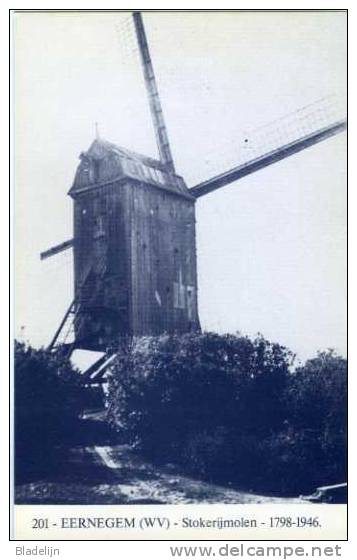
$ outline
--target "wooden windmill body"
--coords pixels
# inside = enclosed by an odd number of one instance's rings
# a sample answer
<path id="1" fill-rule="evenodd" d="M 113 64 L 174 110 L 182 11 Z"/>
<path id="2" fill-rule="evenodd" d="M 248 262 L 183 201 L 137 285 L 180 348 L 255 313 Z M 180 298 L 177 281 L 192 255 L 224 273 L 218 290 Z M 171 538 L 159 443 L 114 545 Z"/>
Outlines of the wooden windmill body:
<path id="1" fill-rule="evenodd" d="M 75 296 L 81 309 L 75 326 L 76 346 L 94 350 L 102 350 L 116 342 L 119 336 L 156 335 L 165 332 L 185 332 L 199 329 L 197 302 L 196 248 L 195 239 L 195 199 L 189 192 L 182 178 L 167 170 L 161 162 L 119 148 L 98 138 L 81 158 L 74 183 L 69 193 L 74 200 L 74 240 Z"/>
<path id="2" fill-rule="evenodd" d="M 74 238 L 41 254 L 42 259 L 73 246 L 75 279 L 74 298 L 50 344 L 51 349 L 63 346 L 63 333 L 69 331 L 68 324 L 72 324 L 74 337 L 68 348 L 84 348 L 90 350 L 105 350 L 116 345 L 120 337 L 154 335 L 165 333 L 182 333 L 200 330 L 197 300 L 197 272 L 195 226 L 195 203 L 198 198 L 289 156 L 344 130 L 346 126 L 345 119 L 334 121 L 264 153 L 198 185 L 189 189 L 184 180 L 175 170 L 141 14 L 134 13 L 134 22 L 160 159 L 150 158 L 117 146 L 97 137 L 88 150 L 81 155 L 74 181 L 69 193 L 74 203 Z"/>

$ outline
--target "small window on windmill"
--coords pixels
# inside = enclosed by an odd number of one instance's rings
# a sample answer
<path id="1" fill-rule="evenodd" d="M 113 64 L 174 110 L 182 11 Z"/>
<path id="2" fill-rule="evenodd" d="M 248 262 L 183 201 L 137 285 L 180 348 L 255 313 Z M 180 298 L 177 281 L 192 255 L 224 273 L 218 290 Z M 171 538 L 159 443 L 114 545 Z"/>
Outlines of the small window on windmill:
<path id="1" fill-rule="evenodd" d="M 159 170 L 157 168 L 156 173 L 157 179 L 160 184 L 164 185 L 165 183 L 165 177 L 163 173 Z"/>
<path id="2" fill-rule="evenodd" d="M 133 161 L 129 160 L 126 161 L 127 165 L 126 165 L 128 173 L 135 176 L 136 175 L 137 175 L 136 167 Z"/>
<path id="3" fill-rule="evenodd" d="M 99 180 L 99 169 L 100 161 L 95 159 L 92 159 L 90 163 L 89 170 L 89 178 L 91 183 L 97 183 Z"/>
<path id="4" fill-rule="evenodd" d="M 185 296 L 185 286 L 182 284 L 178 282 L 174 282 L 173 285 L 174 307 L 174 308 L 179 309 L 185 309 L 186 305 Z"/>
<path id="5" fill-rule="evenodd" d="M 136 166 L 134 162 L 135 161 L 130 160 L 129 163 L 129 168 L 132 175 L 137 175 L 137 171 Z"/>
<path id="6" fill-rule="evenodd" d="M 123 173 L 127 174 L 129 170 L 128 168 L 128 164 L 127 159 L 123 158 L 121 158 L 121 164 Z"/>
<path id="7" fill-rule="evenodd" d="M 81 164 L 81 169 L 88 180 L 89 176 L 90 167 L 88 158 L 83 155 L 84 156 L 81 156 L 82 163 Z"/>
<path id="8" fill-rule="evenodd" d="M 96 161 L 95 159 L 93 163 L 94 169 L 95 182 L 99 182 L 100 180 L 100 165 L 101 161 L 98 159 Z"/>
<path id="9" fill-rule="evenodd" d="M 134 173 L 137 177 L 141 177 L 141 165 L 140 165 L 136 163 L 131 164 L 133 165 Z"/>
<path id="10" fill-rule="evenodd" d="M 145 176 L 147 180 L 151 181 L 152 180 L 150 170 L 147 166 L 145 166 L 143 167 Z"/>
<path id="11" fill-rule="evenodd" d="M 194 296 L 195 290 L 194 286 L 187 286 L 187 301 L 188 317 L 191 321 L 193 319 L 194 309 Z"/>
<path id="12" fill-rule="evenodd" d="M 120 155 L 121 156 L 116 156 L 116 158 L 115 160 L 117 164 L 120 169 L 121 173 L 125 172 L 125 159 L 124 157 Z"/>
<path id="13" fill-rule="evenodd" d="M 141 164 L 136 164 L 137 171 L 139 176 L 141 177 L 139 178 L 145 178 L 145 174 L 144 172 L 143 165 Z"/>
<path id="14" fill-rule="evenodd" d="M 174 308 L 180 308 L 179 303 L 179 284 L 176 282 L 174 282 L 173 285 L 174 304 Z"/>
<path id="15" fill-rule="evenodd" d="M 156 171 L 152 168 L 148 168 L 150 176 L 150 180 L 154 182 L 155 184 L 157 181 L 157 180 L 155 172 Z"/>

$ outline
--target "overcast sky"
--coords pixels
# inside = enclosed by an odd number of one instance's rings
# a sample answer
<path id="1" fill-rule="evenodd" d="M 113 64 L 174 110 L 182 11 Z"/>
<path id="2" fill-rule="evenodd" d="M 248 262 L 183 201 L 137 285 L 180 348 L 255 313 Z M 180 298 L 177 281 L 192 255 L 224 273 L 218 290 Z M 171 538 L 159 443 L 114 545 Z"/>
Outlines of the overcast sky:
<path id="1" fill-rule="evenodd" d="M 41 263 L 39 252 L 72 237 L 72 205 L 67 193 L 72 183 L 79 156 L 94 139 L 96 121 L 103 138 L 139 152 L 157 157 L 157 149 L 128 13 L 72 13 L 15 15 L 15 58 L 14 71 L 16 122 L 15 240 L 16 248 L 16 336 L 24 325 L 25 338 L 38 347 L 49 342 L 73 296 L 71 250 Z M 345 354 L 346 324 L 346 201 L 345 134 L 341 134 L 200 199 L 197 204 L 197 238 L 200 316 L 203 329 L 224 332 L 260 333 L 291 348 L 302 360 L 330 346 Z M 144 18 L 177 171 L 191 186 L 241 161 L 246 132 L 332 93 L 343 99 L 345 90 L 345 39 L 346 17 L 343 12 L 227 13 L 144 13 Z"/>

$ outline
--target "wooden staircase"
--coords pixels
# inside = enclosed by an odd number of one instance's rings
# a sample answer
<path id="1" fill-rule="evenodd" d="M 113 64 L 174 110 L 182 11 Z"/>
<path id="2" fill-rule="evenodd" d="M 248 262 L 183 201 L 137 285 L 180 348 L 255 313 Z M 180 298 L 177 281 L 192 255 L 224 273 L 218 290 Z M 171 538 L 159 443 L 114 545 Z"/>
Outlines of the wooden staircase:
<path id="1" fill-rule="evenodd" d="M 81 337 L 80 334 L 86 320 L 85 312 L 95 303 L 98 298 L 98 285 L 103 285 L 103 278 L 106 272 L 106 263 L 104 257 L 99 264 L 96 263 L 95 271 L 92 263 L 87 267 L 82 280 L 77 289 L 77 297 L 73 299 L 66 312 L 48 347 L 48 351 L 60 353 L 65 358 L 69 358 L 76 347 Z M 104 383 L 105 379 L 104 375 L 109 364 L 113 359 L 115 354 L 111 351 L 100 358 L 82 374 L 82 381 L 84 385 Z"/>

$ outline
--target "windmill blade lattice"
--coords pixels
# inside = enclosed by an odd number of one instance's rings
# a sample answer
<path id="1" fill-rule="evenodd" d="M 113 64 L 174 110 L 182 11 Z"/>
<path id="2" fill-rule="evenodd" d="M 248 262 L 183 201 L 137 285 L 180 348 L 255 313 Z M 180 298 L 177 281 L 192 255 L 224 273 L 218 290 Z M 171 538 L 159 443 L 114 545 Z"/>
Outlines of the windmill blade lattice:
<path id="1" fill-rule="evenodd" d="M 118 44 L 118 48 L 120 59 L 123 64 L 133 63 L 134 60 L 136 64 L 139 63 L 139 54 L 138 47 L 135 34 L 135 29 L 133 23 L 131 14 L 120 21 L 115 25 Z"/>
<path id="2" fill-rule="evenodd" d="M 230 156 L 217 161 L 217 150 L 205 155 L 206 167 L 212 177 L 192 188 L 191 192 L 196 195 L 200 192 L 200 186 L 211 181 L 215 181 L 216 176 L 223 174 L 228 174 L 231 169 L 250 165 L 250 163 L 263 158 L 267 155 L 276 152 L 285 153 L 285 157 L 341 131 L 346 125 L 346 111 L 344 99 L 335 95 L 330 95 L 300 108 L 286 115 L 280 117 L 261 126 L 244 131 L 240 134 L 238 140 L 220 145 L 220 153 L 226 153 Z M 290 150 L 288 154 L 286 149 L 292 144 L 302 142 L 306 138 L 314 136 L 318 137 L 315 141 L 307 143 L 298 150 Z M 318 135 L 320 131 L 332 130 L 338 124 L 335 132 Z M 276 157 L 277 161 L 284 157 Z M 266 165 L 261 165 L 260 169 Z"/>
<path id="3" fill-rule="evenodd" d="M 345 119 L 345 113 L 343 100 L 335 95 L 330 95 L 300 108 L 295 111 L 254 129 L 248 131 L 244 133 L 244 138 L 241 140 L 239 158 L 238 164 L 260 156 L 265 153 L 271 151 L 328 126 L 334 123 Z"/>

